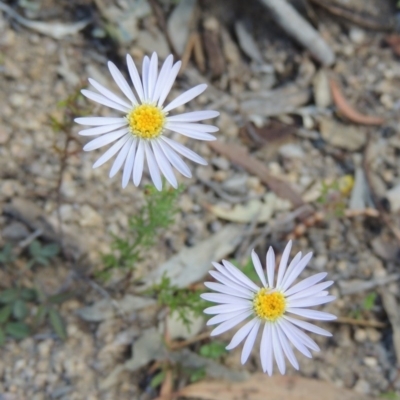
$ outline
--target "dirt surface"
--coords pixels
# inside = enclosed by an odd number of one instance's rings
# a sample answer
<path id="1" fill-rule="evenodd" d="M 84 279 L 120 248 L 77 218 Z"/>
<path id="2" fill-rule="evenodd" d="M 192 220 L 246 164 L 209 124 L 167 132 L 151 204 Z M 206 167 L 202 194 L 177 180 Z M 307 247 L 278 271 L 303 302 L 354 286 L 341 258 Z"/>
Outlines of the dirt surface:
<path id="1" fill-rule="evenodd" d="M 315 337 L 322 350 L 311 360 L 299 357 L 300 371 L 289 368 L 288 374 L 309 378 L 351 391 L 354 398 L 400 398 L 399 360 L 400 354 L 399 292 L 400 190 L 400 66 L 398 60 L 400 39 L 394 27 L 395 1 L 362 1 L 294 1 L 335 53 L 335 64 L 325 68 L 312 58 L 309 51 L 286 35 L 261 3 L 254 0 L 227 8 L 225 1 L 197 1 L 173 1 L 84 0 L 43 2 L 9 1 L 4 3 L 29 21 L 72 24 L 87 19 L 87 26 L 72 34 L 54 39 L 55 26 L 47 25 L 47 35 L 23 25 L 7 12 L 0 12 L 0 249 L 8 242 L 16 246 L 37 232 L 40 243 L 61 243 L 62 253 L 48 265 L 25 270 L 22 261 L 12 270 L 0 265 L 0 289 L 11 287 L 17 277 L 27 287 L 40 287 L 48 296 L 67 290 L 75 295 L 57 307 L 65 321 L 68 337 L 62 342 L 47 323 L 21 342 L 9 338 L 0 350 L 0 400 L 151 399 L 160 395 L 160 387 L 149 383 L 165 364 L 174 372 L 164 377 L 162 387 L 167 394 L 189 385 L 189 378 L 179 366 L 186 358 L 198 369 L 195 359 L 201 345 L 207 343 L 205 321 L 201 319 L 190 335 L 172 319 L 168 321 L 171 340 L 194 339 L 177 351 L 167 351 L 160 340 L 146 343 L 145 338 L 164 330 L 165 313 L 150 299 L 143 299 L 135 282 L 157 272 L 158 268 L 177 254 L 190 250 L 193 270 L 203 241 L 210 240 L 225 246 L 220 256 L 245 264 L 253 247 L 262 255 L 271 244 L 279 254 L 289 238 L 295 239 L 292 254 L 300 250 L 315 252 L 308 273 L 326 271 L 335 282 L 332 292 L 339 299 L 324 309 L 339 316 L 338 322 L 324 324 L 333 334 L 333 338 Z M 150 251 L 132 274 L 115 273 L 106 284 L 96 278 L 96 272 L 102 269 L 101 252 L 108 252 L 113 235 L 127 232 L 127 221 L 144 203 L 143 186 L 121 189 L 120 176 L 108 179 L 108 166 L 91 169 L 101 151 L 82 152 L 86 139 L 78 136 L 79 127 L 73 124 L 68 132 L 54 130 L 50 118 L 62 119 L 66 110 L 56 104 L 77 93 L 89 76 L 117 91 L 105 64 L 111 59 L 126 74 L 125 55 L 129 52 L 140 66 L 143 55 L 156 51 L 163 60 L 172 50 L 178 58 L 188 59 L 173 88 L 171 98 L 198 83 L 207 82 L 210 88 L 184 110 L 217 109 L 221 114 L 217 121 L 219 147 L 191 140 L 184 141 L 209 162 L 208 166 L 191 165 L 194 178 L 177 177 L 187 187 L 179 197 L 179 211 L 174 226 L 164 233 L 155 251 Z M 209 378 L 239 380 L 262 370 L 256 350 L 247 365 L 241 366 L 239 349 L 205 366 Z M 112 115 L 109 110 L 79 98 L 77 106 L 97 115 Z M 148 346 L 157 350 L 149 356 L 139 353 Z M 262 210 L 263 220 L 255 218 L 254 210 Z M 229 247 L 225 241 L 229 229 L 232 237 Z M 220 337 L 229 342 L 232 332 Z M 193 52 L 186 44 L 193 41 Z M 20 260 L 27 259 L 23 249 Z"/>

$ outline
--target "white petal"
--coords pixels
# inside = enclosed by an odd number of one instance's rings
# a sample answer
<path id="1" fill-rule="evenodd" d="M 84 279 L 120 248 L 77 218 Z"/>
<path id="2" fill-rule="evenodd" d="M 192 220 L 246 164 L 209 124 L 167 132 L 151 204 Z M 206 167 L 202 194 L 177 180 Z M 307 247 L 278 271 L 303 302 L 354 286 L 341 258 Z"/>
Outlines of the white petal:
<path id="1" fill-rule="evenodd" d="M 289 323 L 284 319 L 280 319 L 278 323 L 279 325 L 283 330 L 290 341 L 293 345 L 295 347 L 304 355 L 309 358 L 313 358 L 311 353 L 301 340 L 299 340 L 296 334 L 292 329 L 293 325 Z"/>
<path id="2" fill-rule="evenodd" d="M 247 280 L 243 280 L 241 279 L 241 275 L 237 275 L 233 273 L 227 268 L 217 263 L 213 262 L 213 266 L 223 275 L 232 282 L 239 286 L 244 288 L 245 290 L 249 290 L 253 292 L 258 292 L 260 288 L 257 287 L 257 289 L 253 288 L 252 286 L 247 283 Z"/>
<path id="3" fill-rule="evenodd" d="M 317 334 L 324 336 L 331 337 L 332 335 L 330 332 L 315 325 L 308 322 L 289 317 L 290 316 L 284 316 L 285 319 L 298 326 L 304 329 Z"/>
<path id="4" fill-rule="evenodd" d="M 216 137 L 208 133 L 200 132 L 199 131 L 186 129 L 174 126 L 173 128 L 169 126 L 171 124 L 166 124 L 166 128 L 181 134 L 187 137 L 188 137 L 199 140 L 212 141 L 216 139 Z"/>
<path id="5" fill-rule="evenodd" d="M 286 320 L 286 322 L 290 328 L 291 332 L 296 336 L 296 338 L 306 346 L 312 350 L 316 351 L 320 351 L 320 349 L 317 343 L 301 330 L 295 326 L 290 322 Z"/>
<path id="6" fill-rule="evenodd" d="M 252 261 L 255 269 L 264 287 L 267 287 L 267 285 L 265 277 L 261 263 L 259 258 L 253 248 L 251 255 Z"/>
<path id="7" fill-rule="evenodd" d="M 249 311 L 249 306 L 241 305 L 222 304 L 224 305 L 219 305 L 206 308 L 204 311 L 205 314 L 214 314 L 227 313 L 236 311 L 240 312 Z"/>
<path id="8" fill-rule="evenodd" d="M 75 118 L 75 122 L 82 125 L 95 126 L 99 126 L 116 124 L 124 122 L 126 123 L 126 119 L 123 117 L 81 117 L 79 118 Z"/>
<path id="9" fill-rule="evenodd" d="M 130 104 L 125 101 L 121 99 L 108 89 L 90 77 L 88 80 L 89 80 L 90 84 L 104 96 L 114 102 L 123 106 L 124 107 L 129 108 L 127 109 L 131 108 L 131 104 Z"/>
<path id="10" fill-rule="evenodd" d="M 297 360 L 291 347 L 285 334 L 283 329 L 280 327 L 279 323 L 275 325 L 278 333 L 278 337 L 282 348 L 285 354 L 289 361 L 296 370 L 300 369 L 299 368 L 299 365 Z"/>
<path id="11" fill-rule="evenodd" d="M 214 277 L 214 278 L 228 287 L 233 288 L 236 292 L 240 293 L 244 296 L 247 296 L 247 293 L 252 293 L 251 291 L 244 286 L 237 283 L 228 278 L 219 272 L 213 271 L 209 271 L 210 275 Z M 255 294 L 251 295 L 254 296 L 254 295 Z"/>
<path id="12" fill-rule="evenodd" d="M 167 77 L 168 77 L 171 71 L 173 62 L 173 56 L 169 55 L 164 62 L 159 74 L 155 87 L 154 94 L 153 92 L 152 100 L 153 102 L 157 102 L 165 85 Z"/>
<path id="13" fill-rule="evenodd" d="M 248 289 L 247 294 L 244 294 L 240 291 L 236 290 L 233 288 L 219 283 L 211 282 L 204 282 L 204 285 L 208 288 L 217 292 L 232 295 L 243 298 L 251 300 L 253 297 L 253 293 L 249 290 Z"/>
<path id="14" fill-rule="evenodd" d="M 114 156 L 124 145 L 129 139 L 131 137 L 128 135 L 126 135 L 120 139 L 109 148 L 98 160 L 94 163 L 93 168 L 96 168 L 102 165 Z"/>
<path id="15" fill-rule="evenodd" d="M 168 116 L 167 119 L 166 127 L 167 129 L 176 130 L 177 132 L 181 132 L 178 130 L 194 130 L 199 132 L 203 132 L 210 133 L 219 131 L 219 128 L 215 126 L 211 125 L 194 123 L 172 122 L 171 123 Z"/>
<path id="16" fill-rule="evenodd" d="M 160 95 L 158 102 L 158 106 L 161 107 L 169 93 L 172 86 L 175 80 L 181 66 L 181 61 L 177 61 L 173 66 L 169 73 L 168 77 L 166 78 L 165 83 Z"/>
<path id="17" fill-rule="evenodd" d="M 288 307 L 286 311 L 290 313 L 291 313 L 304 317 L 317 320 L 326 320 L 326 321 L 338 319 L 335 315 L 328 313 L 316 310 L 299 308 L 292 307 Z"/>
<path id="18" fill-rule="evenodd" d="M 292 246 L 292 241 L 289 241 L 286 246 L 283 252 L 279 266 L 277 279 L 276 288 L 280 289 L 281 288 L 281 284 L 284 274 L 286 270 L 287 264 Z"/>
<path id="19" fill-rule="evenodd" d="M 160 172 L 153 153 L 148 142 L 149 141 L 143 141 L 144 145 L 147 162 L 151 178 L 157 190 L 161 191 L 162 189 L 162 180 Z"/>
<path id="20" fill-rule="evenodd" d="M 285 290 L 287 287 L 286 283 L 287 279 L 290 275 L 293 270 L 301 259 L 302 255 L 302 252 L 298 252 L 292 260 L 289 265 L 283 277 L 281 285 L 282 286 L 282 290 Z"/>
<path id="21" fill-rule="evenodd" d="M 189 90 L 181 94 L 164 108 L 164 112 L 168 112 L 173 109 L 178 107 L 181 105 L 185 104 L 193 99 L 198 96 L 206 90 L 207 86 L 206 84 L 200 84 Z"/>
<path id="22" fill-rule="evenodd" d="M 324 279 L 327 275 L 327 273 L 323 272 L 314 275 L 305 279 L 301 281 L 285 292 L 286 297 L 306 289 L 314 285 Z"/>
<path id="23" fill-rule="evenodd" d="M 245 285 L 253 290 L 258 292 L 261 289 L 252 281 L 241 271 L 237 268 L 231 263 L 229 261 L 223 260 L 222 262 L 226 269 L 231 273 L 241 282 L 245 284 Z"/>
<path id="24" fill-rule="evenodd" d="M 135 155 L 137 140 L 136 138 L 133 138 L 129 152 L 126 158 L 125 164 L 123 172 L 122 182 L 122 186 L 124 189 L 127 185 L 129 181 L 133 171 L 133 167 L 135 158 Z"/>
<path id="25" fill-rule="evenodd" d="M 290 286 L 305 268 L 312 257 L 312 252 L 311 252 L 307 254 L 301 259 L 293 270 L 287 278 L 286 282 L 285 283 L 285 287 L 290 287 Z"/>
<path id="26" fill-rule="evenodd" d="M 122 122 L 117 124 L 100 126 L 83 130 L 77 133 L 80 135 L 83 136 L 93 136 L 102 134 L 107 133 L 127 125 L 127 124 L 126 120 Z"/>
<path id="27" fill-rule="evenodd" d="M 328 281 L 321 283 L 299 292 L 293 295 L 288 297 L 288 300 L 292 301 L 297 299 L 318 295 L 322 291 L 333 284 L 333 281 Z"/>
<path id="28" fill-rule="evenodd" d="M 287 299 L 288 307 L 294 307 L 298 308 L 305 307 L 312 307 L 318 305 L 324 304 L 332 301 L 336 299 L 336 296 L 319 296 L 315 297 L 312 297 L 298 300 L 294 300 L 292 301 Z"/>
<path id="29" fill-rule="evenodd" d="M 240 314 L 236 317 L 222 323 L 213 330 L 210 334 L 210 336 L 213 336 L 221 334 L 229 330 L 246 319 L 248 316 L 248 310 L 245 310 L 247 311 Z"/>
<path id="30" fill-rule="evenodd" d="M 149 101 L 149 95 L 148 91 L 149 85 L 149 81 L 148 76 L 149 78 L 149 72 L 150 60 L 148 56 L 145 56 L 143 60 L 142 67 L 142 79 L 143 85 L 144 97 L 145 101 Z"/>
<path id="31" fill-rule="evenodd" d="M 207 161 L 205 160 L 194 152 L 181 144 L 170 139 L 165 136 L 161 136 L 160 138 L 171 146 L 174 150 L 182 155 L 187 158 L 199 164 L 203 165 L 207 165 Z"/>
<path id="32" fill-rule="evenodd" d="M 144 99 L 144 95 L 142 83 L 139 74 L 131 56 L 128 53 L 126 57 L 128 69 L 132 82 L 139 97 L 142 103 Z"/>
<path id="33" fill-rule="evenodd" d="M 97 93 L 89 91 L 89 90 L 84 89 L 80 91 L 84 96 L 98 103 L 117 110 L 127 113 L 130 111 L 130 108 L 120 105 Z"/>
<path id="34" fill-rule="evenodd" d="M 260 348 L 260 357 L 263 370 L 264 374 L 266 371 L 270 377 L 273 371 L 273 359 L 274 355 L 272 343 L 272 323 L 265 323 L 262 336 Z"/>
<path id="35" fill-rule="evenodd" d="M 255 342 L 258 332 L 260 325 L 260 320 L 256 319 L 256 322 L 248 335 L 244 344 L 241 356 L 241 363 L 243 364 L 247 361 Z"/>
<path id="36" fill-rule="evenodd" d="M 208 326 L 212 325 L 219 324 L 222 322 L 224 322 L 233 318 L 234 318 L 240 314 L 236 311 L 235 312 L 225 313 L 216 315 L 209 320 L 208 320 L 206 325 Z M 249 317 L 252 313 L 252 311 L 250 309 L 249 311 L 245 311 L 248 315 Z"/>
<path id="37" fill-rule="evenodd" d="M 168 160 L 172 165 L 175 168 L 183 175 L 186 177 L 191 178 L 192 176 L 191 172 L 188 166 L 187 165 L 166 142 L 161 141 L 157 141 Z"/>
<path id="38" fill-rule="evenodd" d="M 158 63 L 158 58 L 157 53 L 153 52 L 152 56 L 151 57 L 149 68 L 148 85 L 148 97 L 151 102 L 154 102 L 153 93 L 154 95 L 155 86 L 157 81 Z"/>
<path id="39" fill-rule="evenodd" d="M 202 111 L 196 111 L 184 113 L 178 115 L 172 116 L 167 117 L 167 121 L 170 122 L 196 122 L 208 119 L 211 119 L 216 117 L 220 115 L 220 113 L 216 111 L 210 110 L 206 110 Z"/>
<path id="40" fill-rule="evenodd" d="M 133 181 L 135 186 L 139 186 L 142 177 L 144 162 L 144 145 L 143 140 L 139 140 L 139 143 L 135 158 L 135 160 L 133 170 Z"/>
<path id="41" fill-rule="evenodd" d="M 268 284 L 270 288 L 274 287 L 274 283 L 275 265 L 275 254 L 273 248 L 270 246 L 266 256 L 266 266 L 267 272 Z"/>
<path id="42" fill-rule="evenodd" d="M 131 102 L 131 103 L 135 105 L 139 104 L 134 94 L 126 80 L 115 64 L 110 61 L 108 63 L 108 67 L 111 74 L 114 80 L 120 89 Z"/>
<path id="43" fill-rule="evenodd" d="M 83 148 L 84 151 L 91 151 L 97 149 L 106 145 L 118 139 L 129 132 L 129 128 L 125 128 L 105 134 L 87 143 Z"/>
<path id="44" fill-rule="evenodd" d="M 253 319 L 249 321 L 242 327 L 236 332 L 231 341 L 226 347 L 227 350 L 230 350 L 238 346 L 247 336 L 252 329 L 257 323 L 257 319 L 253 317 Z"/>
<path id="45" fill-rule="evenodd" d="M 253 304 L 247 300 L 234 296 L 224 294 L 216 293 L 204 293 L 199 296 L 205 300 L 212 302 L 220 303 L 246 305 L 246 304 L 250 306 Z"/>
<path id="46" fill-rule="evenodd" d="M 272 346 L 274 350 L 275 360 L 278 366 L 279 371 L 283 376 L 285 373 L 286 367 L 285 360 L 281 344 L 278 335 L 279 335 L 276 324 L 271 324 L 271 328 Z"/>
<path id="47" fill-rule="evenodd" d="M 132 137 L 131 140 L 128 140 L 123 147 L 116 158 L 114 162 L 110 171 L 109 176 L 111 179 L 118 172 L 124 163 L 128 154 L 128 153 L 131 146 Z"/>
<path id="48" fill-rule="evenodd" d="M 161 148 L 160 145 L 157 140 L 153 140 L 151 143 L 155 158 L 160 170 L 162 173 L 173 187 L 176 188 L 178 187 L 178 183 L 175 176 L 171 166 L 169 162 Z"/>

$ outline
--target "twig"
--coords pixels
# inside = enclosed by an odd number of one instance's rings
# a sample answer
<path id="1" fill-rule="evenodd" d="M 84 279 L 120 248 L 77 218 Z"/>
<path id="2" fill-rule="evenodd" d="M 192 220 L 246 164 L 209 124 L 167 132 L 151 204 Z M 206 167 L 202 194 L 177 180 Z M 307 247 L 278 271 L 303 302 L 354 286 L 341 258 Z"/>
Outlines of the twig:
<path id="1" fill-rule="evenodd" d="M 209 330 L 200 334 L 196 336 L 183 341 L 177 342 L 172 342 L 168 343 L 168 347 L 172 350 L 177 350 L 202 340 L 209 338 L 210 334 Z"/>
<path id="2" fill-rule="evenodd" d="M 374 288 L 378 286 L 382 286 L 396 281 L 400 279 L 400 274 L 392 274 L 387 276 L 379 277 L 374 278 L 368 281 L 351 282 L 341 281 L 338 282 L 342 295 L 348 295 L 366 291 Z"/>
<path id="3" fill-rule="evenodd" d="M 30 245 L 35 239 L 39 237 L 43 234 L 43 230 L 39 228 L 40 229 L 37 229 L 31 234 L 26 238 L 18 243 L 19 250 L 21 251 L 26 247 Z"/>
<path id="4" fill-rule="evenodd" d="M 338 317 L 337 319 L 332 321 L 332 322 L 342 324 L 348 324 L 352 325 L 368 327 L 379 328 L 384 328 L 388 325 L 382 322 L 366 320 L 361 320 L 348 317 Z"/>
<path id="5" fill-rule="evenodd" d="M 285 0 L 260 0 L 267 7 L 274 17 L 276 22 L 291 36 L 306 48 L 309 50 L 316 60 L 327 66 L 332 65 L 335 61 L 335 56 L 332 50 L 316 30 Z"/>

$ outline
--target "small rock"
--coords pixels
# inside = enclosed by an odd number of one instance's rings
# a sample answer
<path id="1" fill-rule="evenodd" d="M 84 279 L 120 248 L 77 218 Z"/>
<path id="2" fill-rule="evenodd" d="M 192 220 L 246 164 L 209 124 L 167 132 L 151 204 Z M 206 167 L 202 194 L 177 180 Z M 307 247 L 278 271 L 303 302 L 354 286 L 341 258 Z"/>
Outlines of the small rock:
<path id="1" fill-rule="evenodd" d="M 314 97 L 315 103 L 318 107 L 325 108 L 330 106 L 332 102 L 331 93 L 328 77 L 326 72 L 322 69 L 317 72 L 313 81 L 313 87 Z"/>
<path id="2" fill-rule="evenodd" d="M 362 329 L 357 329 L 355 332 L 355 333 L 354 337 L 357 342 L 362 343 L 366 341 L 367 339 L 367 334 L 366 330 Z"/>
<path id="3" fill-rule="evenodd" d="M 356 383 L 354 387 L 354 390 L 359 393 L 364 394 L 369 394 L 370 392 L 370 384 L 366 381 L 362 379 L 359 379 Z"/>
<path id="4" fill-rule="evenodd" d="M 85 227 L 85 226 L 89 227 L 100 226 L 102 222 L 102 218 L 99 213 L 90 206 L 88 205 L 83 205 L 80 210 L 81 216 L 79 222 L 81 226 Z"/>
<path id="5" fill-rule="evenodd" d="M 167 316 L 167 327 L 171 340 L 182 339 L 186 340 L 197 335 L 204 327 L 205 321 L 203 316 L 196 316 L 188 314 L 187 316 L 190 321 L 189 326 L 186 326 L 179 317 L 177 313 Z"/>
<path id="6" fill-rule="evenodd" d="M 19 241 L 24 239 L 29 236 L 29 231 L 25 225 L 19 222 L 15 221 L 10 224 L 3 229 L 2 234 L 4 239 L 12 241 Z"/>
<path id="7" fill-rule="evenodd" d="M 16 109 L 21 107 L 24 106 L 27 101 L 27 96 L 23 94 L 19 93 L 13 93 L 9 98 L 9 102 L 13 108 L 14 107 Z"/>
<path id="8" fill-rule="evenodd" d="M 378 362 L 376 358 L 372 357 L 365 357 L 364 360 L 364 364 L 367 366 L 372 368 L 377 366 L 378 364 Z"/>
<path id="9" fill-rule="evenodd" d="M 212 164 L 222 170 L 229 170 L 231 165 L 229 161 L 226 158 L 222 157 L 214 157 L 211 161 Z"/>
<path id="10" fill-rule="evenodd" d="M 4 144 L 9 140 L 10 136 L 10 131 L 3 126 L 0 126 L 0 145 Z"/>
<path id="11" fill-rule="evenodd" d="M 368 338 L 371 342 L 376 343 L 380 341 L 382 337 L 382 335 L 377 329 L 373 328 L 368 328 L 366 329 Z"/>
<path id="12" fill-rule="evenodd" d="M 328 261 L 328 257 L 324 254 L 320 254 L 322 255 L 318 255 L 314 260 L 314 265 L 316 269 L 321 271 L 324 270 L 326 265 Z"/>
<path id="13" fill-rule="evenodd" d="M 279 148 L 279 154 L 284 157 L 289 158 L 304 158 L 304 153 L 303 149 L 298 145 L 293 143 L 289 143 L 284 145 Z"/>
<path id="14" fill-rule="evenodd" d="M 361 29 L 357 27 L 353 27 L 350 29 L 349 36 L 351 41 L 356 44 L 362 44 L 365 40 L 366 35 L 364 30 Z"/>
<path id="15" fill-rule="evenodd" d="M 151 54 L 154 50 L 162 60 L 166 58 L 170 53 L 168 42 L 166 41 L 165 36 L 159 30 L 153 29 L 151 32 L 147 31 L 140 31 L 137 39 L 135 43 L 135 47 L 138 46 L 146 52 Z"/>

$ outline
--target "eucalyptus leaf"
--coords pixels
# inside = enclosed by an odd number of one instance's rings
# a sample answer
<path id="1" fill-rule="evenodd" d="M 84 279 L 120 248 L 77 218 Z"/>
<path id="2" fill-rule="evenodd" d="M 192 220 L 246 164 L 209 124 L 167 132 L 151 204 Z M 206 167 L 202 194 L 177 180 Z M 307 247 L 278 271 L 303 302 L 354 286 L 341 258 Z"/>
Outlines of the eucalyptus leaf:
<path id="1" fill-rule="evenodd" d="M 49 316 L 50 322 L 54 330 L 59 337 L 64 341 L 67 337 L 66 327 L 62 318 L 58 311 L 53 308 L 49 308 Z"/>
<path id="2" fill-rule="evenodd" d="M 28 325 L 22 322 L 11 322 L 7 324 L 5 328 L 6 332 L 7 333 L 11 336 L 17 339 L 23 339 L 29 336 L 30 334 L 30 330 Z"/>

